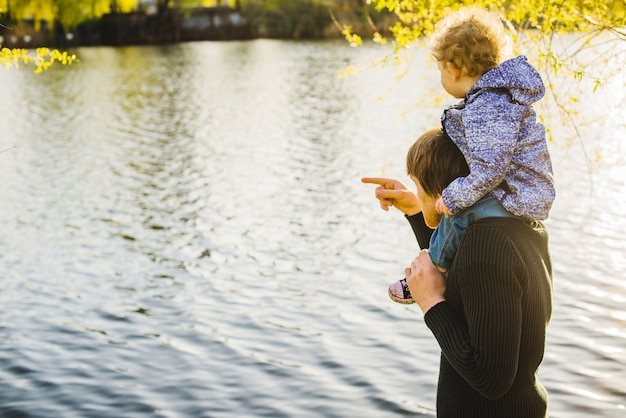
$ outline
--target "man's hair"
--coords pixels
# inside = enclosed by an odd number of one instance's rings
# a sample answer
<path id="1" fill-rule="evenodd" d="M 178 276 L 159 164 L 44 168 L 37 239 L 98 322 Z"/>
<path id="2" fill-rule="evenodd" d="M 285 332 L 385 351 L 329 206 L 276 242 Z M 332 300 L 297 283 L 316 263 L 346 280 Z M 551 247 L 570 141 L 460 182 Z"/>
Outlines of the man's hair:
<path id="1" fill-rule="evenodd" d="M 470 8 L 447 15 L 435 25 L 435 31 L 429 42 L 432 56 L 439 62 L 452 62 L 463 74 L 471 77 L 480 76 L 492 69 L 510 56 L 510 38 L 505 34 L 503 22 L 497 14 L 480 9 Z"/>
<path id="2" fill-rule="evenodd" d="M 469 168 L 463 155 L 455 144 L 441 128 L 428 130 L 408 149 L 406 160 L 407 174 L 414 177 L 420 184 L 425 192 L 432 197 L 436 197 L 440 195 L 445 187 L 456 178 L 467 176 L 469 172 Z"/>

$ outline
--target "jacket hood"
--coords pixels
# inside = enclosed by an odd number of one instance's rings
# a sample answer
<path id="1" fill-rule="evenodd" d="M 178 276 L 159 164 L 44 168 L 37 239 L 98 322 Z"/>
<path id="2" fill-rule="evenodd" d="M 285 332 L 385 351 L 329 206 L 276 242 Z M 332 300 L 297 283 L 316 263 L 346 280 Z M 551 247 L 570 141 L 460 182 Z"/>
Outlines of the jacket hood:
<path id="1" fill-rule="evenodd" d="M 504 89 L 508 90 L 513 100 L 518 103 L 524 105 L 531 105 L 541 99 L 545 93 L 545 87 L 540 75 L 534 67 L 530 64 L 525 56 L 518 56 L 518 57 L 505 61 L 493 69 L 484 74 L 470 90 L 467 95 L 471 95 L 476 90 L 488 88 L 497 89 Z"/>

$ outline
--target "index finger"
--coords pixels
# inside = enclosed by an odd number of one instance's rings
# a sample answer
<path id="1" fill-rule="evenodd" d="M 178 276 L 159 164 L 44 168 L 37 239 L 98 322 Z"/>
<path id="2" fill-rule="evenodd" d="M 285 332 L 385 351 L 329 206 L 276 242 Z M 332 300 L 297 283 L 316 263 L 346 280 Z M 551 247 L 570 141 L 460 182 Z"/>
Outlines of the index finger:
<path id="1" fill-rule="evenodd" d="M 384 185 L 388 183 L 392 182 L 392 179 L 387 178 L 373 177 L 363 177 L 360 182 L 370 184 Z"/>

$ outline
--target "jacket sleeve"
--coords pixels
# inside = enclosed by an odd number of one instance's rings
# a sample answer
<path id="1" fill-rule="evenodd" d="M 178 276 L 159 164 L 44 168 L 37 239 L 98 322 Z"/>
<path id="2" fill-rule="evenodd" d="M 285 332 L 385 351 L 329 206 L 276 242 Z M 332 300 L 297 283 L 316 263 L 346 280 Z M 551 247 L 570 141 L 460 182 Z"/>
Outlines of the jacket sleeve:
<path id="1" fill-rule="evenodd" d="M 524 106 L 511 103 L 506 95 L 492 93 L 483 94 L 471 103 L 467 105 L 462 114 L 462 122 L 464 126 L 465 155 L 470 169 L 470 175 L 456 179 L 445 188 L 442 194 L 443 200 L 447 207 L 453 214 L 472 205 L 487 193 L 495 189 L 502 181 L 511 165 L 517 142 L 522 120 L 525 110 Z"/>
<path id="2" fill-rule="evenodd" d="M 430 309 L 425 316 L 425 322 L 437 340 L 444 356 L 469 385 L 488 399 L 497 399 L 507 393 L 514 381 L 517 373 L 522 327 L 522 299 L 524 294 L 523 277 L 523 264 L 509 239 L 501 232 L 495 230 L 477 235 L 470 228 L 466 233 L 463 246 L 459 248 L 457 264 L 450 272 L 449 283 L 453 278 L 462 299 L 463 312 L 454 311 L 450 303 L 444 301 Z M 463 254 L 464 249 L 480 249 L 480 253 Z"/>

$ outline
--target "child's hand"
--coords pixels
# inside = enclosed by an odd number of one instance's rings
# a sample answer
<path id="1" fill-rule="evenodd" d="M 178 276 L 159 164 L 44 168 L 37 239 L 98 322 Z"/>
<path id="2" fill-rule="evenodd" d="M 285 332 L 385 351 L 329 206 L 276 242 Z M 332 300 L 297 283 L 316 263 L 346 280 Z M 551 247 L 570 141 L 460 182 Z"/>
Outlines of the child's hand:
<path id="1" fill-rule="evenodd" d="M 446 206 L 441 196 L 440 196 L 436 202 L 435 205 L 435 209 L 440 213 L 446 215 L 452 215 L 452 214 Z"/>

